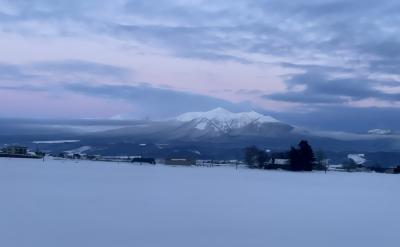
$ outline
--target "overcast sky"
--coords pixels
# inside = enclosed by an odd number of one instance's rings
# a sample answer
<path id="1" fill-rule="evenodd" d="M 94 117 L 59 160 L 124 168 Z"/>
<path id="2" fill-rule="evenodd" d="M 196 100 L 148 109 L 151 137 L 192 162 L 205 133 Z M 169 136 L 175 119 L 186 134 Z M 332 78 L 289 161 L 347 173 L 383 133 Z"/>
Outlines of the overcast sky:
<path id="1" fill-rule="evenodd" d="M 0 0 L 0 113 L 2 117 L 85 118 L 135 117 L 166 118 L 188 111 L 208 110 L 221 106 L 233 111 L 258 110 L 294 124 L 323 129 L 362 130 L 373 128 L 396 128 L 400 122 L 400 9 L 400 2 L 392 0 L 342 0 L 234 0 L 112 0 Z"/>

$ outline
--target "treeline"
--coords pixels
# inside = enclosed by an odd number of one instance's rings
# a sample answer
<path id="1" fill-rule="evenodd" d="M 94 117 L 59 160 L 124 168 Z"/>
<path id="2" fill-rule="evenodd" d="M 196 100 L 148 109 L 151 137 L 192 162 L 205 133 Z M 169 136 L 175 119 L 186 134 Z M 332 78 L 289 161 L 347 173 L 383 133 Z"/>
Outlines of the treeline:
<path id="1" fill-rule="evenodd" d="M 294 171 L 311 171 L 314 169 L 323 170 L 327 170 L 320 162 L 316 162 L 316 158 L 313 150 L 306 140 L 299 141 L 298 147 L 291 147 L 289 151 L 285 152 L 277 153 L 271 153 L 264 150 L 259 150 L 256 146 L 252 146 L 245 148 L 244 153 L 244 158 L 247 165 L 252 168 L 270 169 L 274 169 L 280 168 L 289 170 Z M 322 160 L 324 156 L 322 152 L 318 152 L 318 161 Z M 275 161 L 280 161 L 280 163 Z"/>

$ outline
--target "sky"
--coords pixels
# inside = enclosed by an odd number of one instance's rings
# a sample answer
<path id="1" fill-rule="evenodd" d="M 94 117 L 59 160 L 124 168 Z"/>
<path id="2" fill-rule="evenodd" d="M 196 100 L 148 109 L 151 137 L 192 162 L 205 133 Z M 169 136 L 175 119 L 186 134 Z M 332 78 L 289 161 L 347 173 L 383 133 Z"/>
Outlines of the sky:
<path id="1" fill-rule="evenodd" d="M 188 111 L 203 111 L 222 106 L 234 112 L 256 110 L 292 124 L 319 129 L 362 131 L 374 128 L 399 129 L 400 115 L 400 17 L 400 2 L 391 0 L 372 1 L 368 0 L 198 0 L 0 0 L 0 118 L 145 118 L 156 119 L 169 118 Z"/>

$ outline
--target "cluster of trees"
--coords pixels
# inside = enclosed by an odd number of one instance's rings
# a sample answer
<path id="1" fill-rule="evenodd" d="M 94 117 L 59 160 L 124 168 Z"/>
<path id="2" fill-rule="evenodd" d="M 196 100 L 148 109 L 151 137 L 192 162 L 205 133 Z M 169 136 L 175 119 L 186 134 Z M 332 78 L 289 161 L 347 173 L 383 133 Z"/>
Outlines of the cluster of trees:
<path id="1" fill-rule="evenodd" d="M 321 170 L 326 172 L 328 169 L 328 161 L 324 151 L 318 151 L 314 152 L 312 148 L 306 140 L 302 140 L 296 147 L 291 147 L 288 152 L 273 153 L 258 149 L 256 146 L 251 146 L 244 149 L 244 158 L 246 163 L 250 168 L 269 169 L 285 169 L 293 171 L 304 171 Z M 344 169 L 348 171 L 353 171 L 365 169 L 377 172 L 391 172 L 395 174 L 400 174 L 400 166 L 390 169 L 384 167 L 377 163 L 371 164 L 366 163 L 361 165 L 356 163 L 353 159 L 347 159 L 342 163 Z M 275 162 L 278 158 L 280 162 Z"/>
<path id="2" fill-rule="evenodd" d="M 298 144 L 298 148 L 291 147 L 290 151 L 289 152 L 289 157 L 291 170 L 296 171 L 312 171 L 313 169 L 315 158 L 314 153 L 311 147 L 308 143 L 307 141 L 303 140 Z"/>
<path id="3" fill-rule="evenodd" d="M 279 153 L 271 154 L 259 149 L 255 146 L 247 147 L 244 151 L 245 157 L 245 161 L 248 166 L 252 168 L 262 168 L 266 167 L 265 163 L 276 158 L 283 159 L 289 159 L 289 164 L 288 169 L 295 171 L 312 171 L 313 169 L 319 163 L 315 163 L 316 159 L 312 148 L 307 141 L 303 140 L 298 144 L 298 148 L 292 147 L 289 152 L 283 153 Z M 319 158 L 317 159 L 321 160 L 325 157 L 322 152 L 318 152 L 317 154 Z"/>
<path id="4" fill-rule="evenodd" d="M 267 152 L 263 150 L 258 149 L 256 146 L 252 146 L 245 148 L 244 152 L 245 154 L 245 161 L 248 166 L 252 168 L 262 168 L 264 165 L 270 158 Z"/>

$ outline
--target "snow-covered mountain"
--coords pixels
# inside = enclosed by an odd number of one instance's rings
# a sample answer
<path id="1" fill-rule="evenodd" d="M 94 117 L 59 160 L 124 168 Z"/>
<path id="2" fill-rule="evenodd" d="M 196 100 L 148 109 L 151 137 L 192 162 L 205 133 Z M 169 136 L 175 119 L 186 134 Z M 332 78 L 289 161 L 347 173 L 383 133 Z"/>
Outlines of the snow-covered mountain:
<path id="1" fill-rule="evenodd" d="M 182 122 L 192 123 L 196 129 L 201 130 L 212 129 L 218 132 L 224 132 L 226 133 L 236 129 L 244 128 L 248 126 L 260 126 L 264 124 L 275 123 L 281 123 L 278 120 L 270 116 L 266 116 L 261 114 L 254 111 L 250 112 L 234 113 L 222 108 L 217 108 L 211 111 L 203 112 L 191 112 L 183 114 L 177 117 L 176 120 Z"/>
<path id="2" fill-rule="evenodd" d="M 221 108 L 206 112 L 186 113 L 175 118 L 162 121 L 138 120 L 123 121 L 109 120 L 79 120 L 75 122 L 35 122 L 24 120 L 19 124 L 10 125 L 8 121 L 0 121 L 0 145 L 4 144 L 17 143 L 28 146 L 33 150 L 37 148 L 50 151 L 56 154 L 65 151 L 84 152 L 90 154 L 96 154 L 116 156 L 135 155 L 143 151 L 150 157 L 164 158 L 175 152 L 186 152 L 191 154 L 197 154 L 206 159 L 215 158 L 237 159 L 243 152 L 244 147 L 254 145 L 275 151 L 284 151 L 295 145 L 301 140 L 308 140 L 316 150 L 321 149 L 329 151 L 351 153 L 363 153 L 383 151 L 386 153 L 391 152 L 400 152 L 400 135 L 393 131 L 390 135 L 385 131 L 377 130 L 371 131 L 369 135 L 351 133 L 314 131 L 295 127 L 271 117 L 255 112 L 233 113 Z M 399 158 L 395 154 L 384 164 L 397 164 Z M 53 128 L 52 125 L 68 126 L 72 127 Z M 140 144 L 142 143 L 148 144 L 144 151 Z M 83 129 L 90 129 L 86 132 L 75 131 Z M 103 126 L 108 128 L 103 130 Z"/>
<path id="3" fill-rule="evenodd" d="M 205 112 L 189 112 L 168 120 L 162 121 L 141 121 L 131 126 L 101 133 L 105 136 L 116 137 L 116 136 L 131 137 L 138 139 L 155 140 L 160 143 L 171 142 L 177 142 L 181 141 L 188 142 L 193 141 L 197 142 L 224 141 L 230 141 L 230 138 L 235 138 L 236 142 L 240 139 L 250 139 L 256 137 L 262 138 L 269 137 L 276 137 L 291 134 L 294 127 L 279 121 L 272 117 L 263 115 L 256 112 L 233 113 L 222 108 L 217 108 L 213 110 Z"/>

